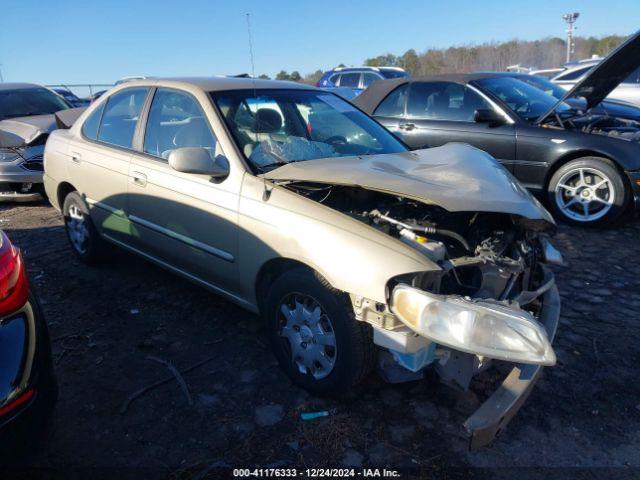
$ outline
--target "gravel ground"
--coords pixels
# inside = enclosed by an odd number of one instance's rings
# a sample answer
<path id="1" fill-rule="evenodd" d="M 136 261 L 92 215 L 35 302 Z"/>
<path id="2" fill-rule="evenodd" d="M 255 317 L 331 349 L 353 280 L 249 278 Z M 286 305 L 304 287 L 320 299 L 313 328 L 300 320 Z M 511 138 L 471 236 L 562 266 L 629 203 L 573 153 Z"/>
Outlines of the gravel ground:
<path id="1" fill-rule="evenodd" d="M 564 305 L 555 345 L 559 364 L 547 369 L 524 407 L 497 441 L 480 451 L 469 452 L 460 424 L 479 404 L 486 391 L 459 393 L 430 380 L 390 386 L 373 376 L 358 395 L 343 401 L 317 399 L 291 385 L 275 364 L 257 318 L 226 301 L 127 253 L 117 251 L 107 266 L 87 267 L 76 260 L 70 251 L 58 212 L 42 204 L 0 206 L 0 226 L 23 251 L 31 280 L 40 295 L 51 332 L 60 392 L 50 443 L 36 465 L 55 468 L 147 466 L 162 475 L 178 478 L 202 478 L 217 467 L 272 466 L 383 466 L 432 472 L 485 473 L 494 478 L 514 467 L 615 467 L 616 477 L 640 472 L 640 384 L 638 377 L 640 334 L 640 224 L 637 220 L 612 231 L 561 227 L 555 242 L 569 266 L 555 269 Z M 123 412 L 123 405 L 133 392 L 171 375 L 166 366 L 150 357 L 172 362 L 179 370 L 207 361 L 184 375 L 193 404 L 173 379 L 139 397 Z M 331 410 L 329 418 L 301 422 L 300 411 Z M 534 477 L 537 469 L 518 469 L 520 478 Z"/>

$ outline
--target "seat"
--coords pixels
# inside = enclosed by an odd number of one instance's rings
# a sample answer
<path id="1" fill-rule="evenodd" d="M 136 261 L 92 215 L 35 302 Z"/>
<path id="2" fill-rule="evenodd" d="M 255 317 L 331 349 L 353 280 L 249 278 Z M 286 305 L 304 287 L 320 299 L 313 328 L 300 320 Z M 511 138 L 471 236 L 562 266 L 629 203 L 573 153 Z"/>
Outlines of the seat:
<path id="1" fill-rule="evenodd" d="M 429 118 L 439 119 L 448 117 L 449 106 L 450 102 L 450 95 L 446 92 L 437 92 L 429 96 L 427 103 L 426 112 Z"/>
<path id="2" fill-rule="evenodd" d="M 283 120 L 281 114 L 273 108 L 260 108 L 255 113 L 253 122 L 250 129 L 250 142 L 246 143 L 243 148 L 243 152 L 248 159 L 251 156 L 257 144 L 267 139 L 285 141 L 287 136 L 278 135 L 283 125 Z"/>
<path id="3" fill-rule="evenodd" d="M 469 88 L 465 88 L 464 90 L 462 107 L 460 111 L 460 120 L 473 121 L 475 112 L 477 109 L 488 108 L 479 96 Z"/>

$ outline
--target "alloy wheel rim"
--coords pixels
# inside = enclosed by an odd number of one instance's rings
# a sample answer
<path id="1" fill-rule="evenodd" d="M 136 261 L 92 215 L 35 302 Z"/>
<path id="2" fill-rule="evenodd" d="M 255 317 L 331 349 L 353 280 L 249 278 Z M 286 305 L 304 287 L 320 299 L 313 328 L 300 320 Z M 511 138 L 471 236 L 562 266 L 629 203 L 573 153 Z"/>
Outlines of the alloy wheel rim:
<path id="1" fill-rule="evenodd" d="M 606 215 L 612 208 L 615 200 L 615 192 L 611 179 L 601 171 L 593 168 L 581 167 L 567 171 L 560 179 L 555 189 L 556 205 L 565 216 L 573 220 L 581 222 L 591 222 L 599 219 Z"/>
<path id="2" fill-rule="evenodd" d="M 69 208 L 67 223 L 67 229 L 68 235 L 73 246 L 78 252 L 83 254 L 87 251 L 87 247 L 89 235 L 84 214 L 77 205 L 72 204 Z"/>
<path id="3" fill-rule="evenodd" d="M 331 321 L 319 302 L 314 298 L 308 295 L 299 293 L 291 293 L 284 297 L 278 305 L 278 333 L 288 344 L 291 356 L 291 361 L 301 374 L 311 374 L 317 381 L 326 377 L 334 370 L 337 352 L 335 334 Z"/>

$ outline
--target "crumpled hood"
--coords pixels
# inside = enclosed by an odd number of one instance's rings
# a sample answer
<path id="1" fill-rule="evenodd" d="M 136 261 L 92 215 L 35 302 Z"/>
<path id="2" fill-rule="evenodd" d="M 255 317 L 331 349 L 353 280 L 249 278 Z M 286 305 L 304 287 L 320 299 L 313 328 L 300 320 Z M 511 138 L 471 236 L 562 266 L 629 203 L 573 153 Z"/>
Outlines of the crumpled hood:
<path id="1" fill-rule="evenodd" d="M 30 144 L 36 140 L 43 134 L 47 134 L 56 129 L 56 123 L 54 114 L 46 114 L 8 119 L 0 121 L 0 147 L 9 148 L 13 148 L 22 147 Z"/>
<path id="2" fill-rule="evenodd" d="M 270 180 L 315 182 L 329 184 L 354 185 L 373 190 L 391 193 L 439 206 L 450 212 L 467 211 L 497 212 L 517 215 L 533 220 L 542 220 L 554 224 L 553 218 L 546 210 L 511 174 L 486 152 L 462 143 L 450 143 L 440 147 L 401 153 L 355 157 L 337 157 L 291 163 L 268 172 L 263 176 Z"/>

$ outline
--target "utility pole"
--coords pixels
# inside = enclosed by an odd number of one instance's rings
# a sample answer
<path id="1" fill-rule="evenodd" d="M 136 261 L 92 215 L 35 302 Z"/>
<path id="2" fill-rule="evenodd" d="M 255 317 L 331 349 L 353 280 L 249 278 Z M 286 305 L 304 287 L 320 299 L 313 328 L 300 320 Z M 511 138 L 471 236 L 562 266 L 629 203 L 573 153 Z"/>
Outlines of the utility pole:
<path id="1" fill-rule="evenodd" d="M 0 64 L 0 83 L 4 83 L 4 79 L 2 73 L 2 64 Z"/>
<path id="2" fill-rule="evenodd" d="M 579 16 L 579 12 L 575 12 L 573 13 L 569 13 L 562 16 L 567 25 L 567 43 L 566 58 L 566 62 L 571 62 L 571 56 L 574 52 L 573 36 L 573 32 L 575 28 L 574 25 L 576 21 Z"/>

